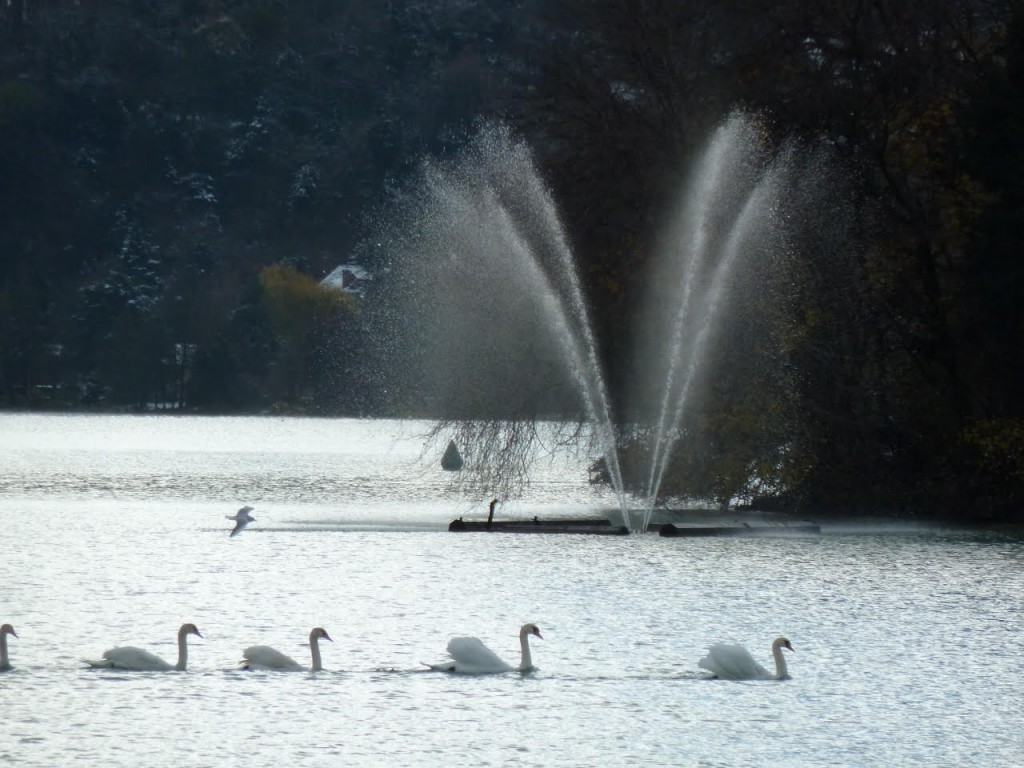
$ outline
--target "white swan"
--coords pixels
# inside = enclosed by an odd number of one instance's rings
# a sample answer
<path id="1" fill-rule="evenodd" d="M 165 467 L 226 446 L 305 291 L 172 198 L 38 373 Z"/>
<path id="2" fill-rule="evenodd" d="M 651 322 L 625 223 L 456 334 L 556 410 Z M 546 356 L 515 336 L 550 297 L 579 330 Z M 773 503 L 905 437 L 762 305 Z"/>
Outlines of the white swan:
<path id="1" fill-rule="evenodd" d="M 446 649 L 452 660 L 435 664 L 427 664 L 432 670 L 466 674 L 491 674 L 516 670 L 524 672 L 534 669 L 528 639 L 531 634 L 543 640 L 540 630 L 535 624 L 527 623 L 522 626 L 519 633 L 521 652 L 521 661 L 518 667 L 514 667 L 505 662 L 486 646 L 477 637 L 457 637 L 450 640 Z"/>
<path id="2" fill-rule="evenodd" d="M 178 631 L 178 659 L 176 664 L 172 665 L 159 657 L 145 650 L 129 646 L 116 647 L 104 652 L 102 660 L 86 660 L 89 665 L 96 668 L 107 668 L 136 671 L 168 671 L 175 670 L 182 671 L 186 669 L 188 653 L 187 644 L 187 635 L 202 636 L 194 623 L 184 623 Z"/>
<path id="3" fill-rule="evenodd" d="M 0 628 L 0 671 L 7 671 L 12 668 L 9 662 L 7 642 L 7 634 L 17 637 L 16 632 L 11 624 L 5 623 Z"/>
<path id="4" fill-rule="evenodd" d="M 773 674 L 758 663 L 744 647 L 737 645 L 714 645 L 710 647 L 707 655 L 697 662 L 700 667 L 710 672 L 716 678 L 730 680 L 781 680 L 789 678 L 787 665 L 782 653 L 783 648 L 793 651 L 790 641 L 784 637 L 779 637 L 772 642 L 772 651 L 777 671 Z"/>
<path id="5" fill-rule="evenodd" d="M 234 515 L 224 517 L 230 520 L 235 520 L 236 524 L 228 537 L 232 537 L 240 532 L 251 522 L 257 520 L 249 515 L 255 508 L 248 506 L 244 506 Z"/>
<path id="6" fill-rule="evenodd" d="M 306 668 L 288 656 L 269 646 L 258 645 L 246 648 L 243 653 L 242 669 L 250 670 L 304 671 Z M 312 665 L 310 671 L 317 672 L 323 669 L 318 641 L 322 638 L 333 642 L 324 628 L 316 627 L 310 632 L 309 641 L 312 658 Z"/>

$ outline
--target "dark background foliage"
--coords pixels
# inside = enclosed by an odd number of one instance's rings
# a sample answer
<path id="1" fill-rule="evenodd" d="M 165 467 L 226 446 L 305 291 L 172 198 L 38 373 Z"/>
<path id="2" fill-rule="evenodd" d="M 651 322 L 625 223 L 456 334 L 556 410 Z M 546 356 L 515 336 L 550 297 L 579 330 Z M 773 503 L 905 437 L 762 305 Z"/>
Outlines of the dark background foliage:
<path id="1" fill-rule="evenodd" d="M 450 156 L 466 145 L 480 119 L 500 119 L 531 145 L 574 243 L 615 403 L 626 401 L 632 327 L 663 218 L 711 130 L 738 107 L 759 116 L 767 145 L 797 142 L 830 158 L 813 188 L 814 221 L 798 227 L 775 263 L 773 301 L 735 314 L 733 333 L 745 353 L 725 356 L 700 412 L 684 425 L 696 450 L 675 458 L 665 491 L 724 500 L 769 495 L 790 505 L 1018 520 L 1024 507 L 1024 388 L 1017 358 L 1022 332 L 1024 16 L 1020 2 L 976 0 L 813 2 L 622 0 L 375 2 L 365 0 L 10 1 L 0 4 L 0 403 L 12 407 L 308 412 L 357 415 L 423 415 L 407 395 L 389 386 L 376 275 L 364 298 L 333 294 L 317 283 L 338 264 L 357 261 L 374 274 L 373 220 L 426 156 Z M 481 402 L 481 416 L 501 415 L 499 407 Z"/>

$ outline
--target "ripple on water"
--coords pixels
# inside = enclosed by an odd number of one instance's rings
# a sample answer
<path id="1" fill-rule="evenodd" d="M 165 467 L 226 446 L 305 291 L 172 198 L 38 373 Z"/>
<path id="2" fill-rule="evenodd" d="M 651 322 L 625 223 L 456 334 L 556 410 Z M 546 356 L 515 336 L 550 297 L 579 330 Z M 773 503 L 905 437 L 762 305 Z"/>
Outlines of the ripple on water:
<path id="1" fill-rule="evenodd" d="M 1024 590 L 1024 539 L 961 533 L 856 534 L 800 539 L 715 540 L 569 536 L 452 535 L 414 528 L 486 510 L 480 501 L 446 500 L 434 476 L 401 474 L 420 449 L 408 451 L 343 420 L 202 420 L 90 420 L 61 433 L 60 422 L 0 418 L 3 591 L 5 616 L 20 632 L 10 646 L 14 669 L 0 676 L 5 712 L 0 758 L 31 768 L 76 762 L 109 766 L 452 765 L 1019 765 L 1024 759 L 1019 653 L 1024 620 L 1017 603 Z M 533 645 L 536 673 L 467 678 L 422 671 L 419 663 L 438 661 L 451 635 L 476 634 L 505 659 L 518 656 L 517 629 L 525 620 L 538 622 L 546 639 Z M 791 680 L 780 683 L 707 681 L 696 663 L 711 642 L 738 642 L 769 665 L 771 639 L 784 632 L 792 641 Z M 84 668 L 80 660 L 127 642 L 173 657 L 175 630 L 184 621 L 196 621 L 205 637 L 191 644 L 187 673 L 122 673 Z M 300 659 L 312 626 L 324 626 L 336 642 L 323 645 L 325 673 L 243 673 L 234 669 L 244 646 L 265 641 Z M 257 506 L 258 524 L 230 540 L 222 518 L 244 502 Z M 28 423 L 50 425 L 23 440 L 15 432 Z M 565 510 L 571 503 L 557 495 L 533 500 Z M 350 497 L 344 477 L 358 478 Z"/>

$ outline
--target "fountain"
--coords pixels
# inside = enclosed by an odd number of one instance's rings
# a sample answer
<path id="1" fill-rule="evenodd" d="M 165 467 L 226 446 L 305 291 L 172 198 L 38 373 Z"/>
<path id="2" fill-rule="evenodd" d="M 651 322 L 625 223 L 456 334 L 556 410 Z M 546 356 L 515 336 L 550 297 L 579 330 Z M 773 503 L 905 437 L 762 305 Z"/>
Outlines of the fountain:
<path id="1" fill-rule="evenodd" d="M 718 315 L 726 303 L 730 280 L 754 237 L 762 241 L 776 232 L 775 209 L 791 161 L 785 152 L 765 167 L 765 155 L 759 150 L 755 125 L 742 115 L 735 115 L 716 131 L 684 196 L 676 223 L 654 265 L 659 277 L 651 281 L 653 286 L 666 285 L 679 289 L 677 302 L 649 302 L 653 310 L 647 319 L 647 338 L 656 343 L 646 347 L 647 359 L 639 361 L 641 371 L 658 371 L 658 361 L 665 361 L 659 380 L 665 383 L 651 441 L 651 456 L 643 508 L 638 523 L 630 528 L 644 530 L 649 526 L 661 483 L 678 436 L 678 429 L 689 401 L 694 382 L 701 371 Z M 665 348 L 656 348 L 657 340 L 668 340 Z"/>
<path id="2" fill-rule="evenodd" d="M 410 309 L 412 342 L 422 356 L 436 361 L 421 384 L 425 393 L 444 391 L 471 414 L 474 388 L 497 386 L 511 380 L 508 398 L 515 398 L 520 390 L 542 392 L 558 359 L 570 375 L 593 428 L 627 527 L 632 531 L 646 530 L 685 413 L 736 270 L 752 240 L 771 233 L 774 201 L 787 165 L 783 157 L 770 164 L 758 146 L 755 124 L 738 114 L 717 130 L 681 204 L 678 219 L 664 240 L 668 245 L 655 261 L 656 278 L 651 284 L 671 287 L 672 301 L 655 301 L 644 326 L 647 342 L 637 364 L 665 383 L 651 434 L 651 458 L 644 496 L 638 510 L 631 510 L 618 458 L 615 427 L 586 304 L 569 244 L 551 195 L 539 176 L 528 147 L 499 125 L 485 128 L 454 163 L 430 162 L 424 166 L 421 188 L 401 212 L 400 235 L 390 237 L 389 250 L 399 256 L 404 292 L 396 300 Z"/>

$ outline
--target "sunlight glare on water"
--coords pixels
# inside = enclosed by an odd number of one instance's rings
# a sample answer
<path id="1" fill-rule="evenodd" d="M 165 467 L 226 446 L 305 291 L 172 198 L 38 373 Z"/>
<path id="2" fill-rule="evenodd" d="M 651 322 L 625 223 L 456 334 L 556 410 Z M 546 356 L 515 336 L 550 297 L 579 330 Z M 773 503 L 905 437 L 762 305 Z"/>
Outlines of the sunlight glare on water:
<path id="1" fill-rule="evenodd" d="M 419 461 L 422 431 L 394 422 L 300 419 L 218 419 L 183 417 L 85 417 L 0 415 L 0 522 L 0 618 L 19 632 L 8 642 L 13 669 L 0 675 L 0 761 L 17 766 L 100 764 L 115 766 L 456 765 L 814 766 L 841 765 L 1013 766 L 1024 761 L 1019 595 L 1024 594 L 1024 541 L 1017 535 L 944 531 L 832 533 L 807 538 L 727 539 L 447 533 L 452 517 L 485 517 L 487 500 L 449 496 L 442 471 Z M 545 639 L 532 642 L 535 673 L 463 678 L 427 671 L 422 662 L 441 661 L 451 635 L 477 634 L 505 660 L 518 662 L 517 628 L 526 620 L 539 623 Z M 793 642 L 789 682 L 708 682 L 696 663 L 712 642 L 739 642 L 769 666 L 771 639 L 784 632 Z M 187 673 L 130 673 L 87 669 L 82 662 L 117 644 L 137 644 L 173 661 L 177 626 L 194 620 L 205 639 L 192 638 Z M 508 514 L 592 513 L 608 501 L 587 487 L 585 470 L 543 477 Z M 308 665 L 311 627 L 324 626 L 335 642 L 322 642 L 324 673 L 241 673 L 236 666 L 246 645 L 270 644 Z M 247 502 L 258 522 L 229 540 L 229 515 Z"/>

